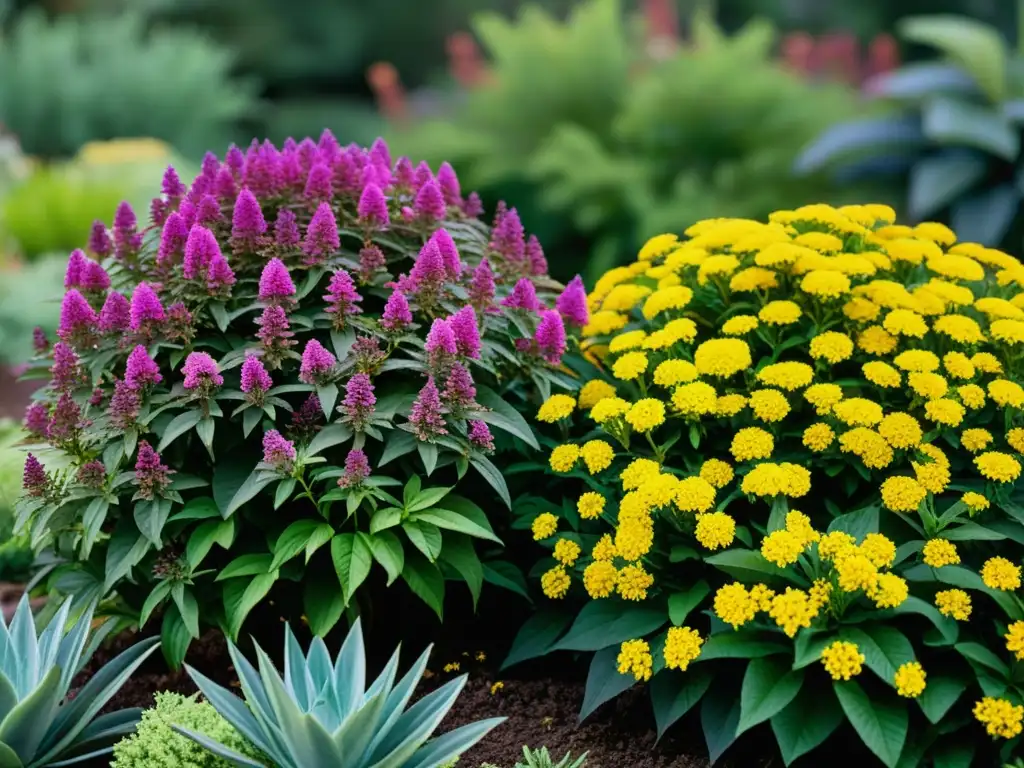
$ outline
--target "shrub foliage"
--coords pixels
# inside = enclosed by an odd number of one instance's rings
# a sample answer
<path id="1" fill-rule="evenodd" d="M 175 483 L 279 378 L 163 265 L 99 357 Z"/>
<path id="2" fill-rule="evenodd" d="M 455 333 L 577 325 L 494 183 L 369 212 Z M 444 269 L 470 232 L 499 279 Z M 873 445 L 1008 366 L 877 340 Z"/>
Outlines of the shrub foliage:
<path id="1" fill-rule="evenodd" d="M 1024 265 L 1001 251 L 961 242 L 942 224 L 898 225 L 887 206 L 811 206 L 772 213 L 768 223 L 716 218 L 646 242 L 636 263 L 607 272 L 588 297 L 592 313 L 584 344 L 595 367 L 577 396 L 555 395 L 541 407 L 537 420 L 551 425 L 549 472 L 564 479 L 570 500 L 522 499 L 520 521 L 551 553 L 536 571 L 553 608 L 529 621 L 517 639 L 508 663 L 557 650 L 594 652 L 582 715 L 640 681 L 648 685 L 660 733 L 697 705 L 712 759 L 750 728 L 769 724 L 787 765 L 848 725 L 886 766 L 918 765 L 941 753 L 987 764 L 1020 748 L 1024 700 L 1024 605 L 1020 597 L 1024 512 L 1019 484 L 1024 446 L 1021 346 L 1024 342 Z"/>

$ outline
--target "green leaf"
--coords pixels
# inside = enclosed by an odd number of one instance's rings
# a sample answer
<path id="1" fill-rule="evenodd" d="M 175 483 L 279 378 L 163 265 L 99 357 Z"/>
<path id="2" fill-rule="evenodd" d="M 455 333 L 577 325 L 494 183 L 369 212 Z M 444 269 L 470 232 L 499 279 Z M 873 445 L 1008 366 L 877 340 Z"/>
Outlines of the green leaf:
<path id="1" fill-rule="evenodd" d="M 319 431 L 316 435 L 310 442 L 305 452 L 305 456 L 314 456 L 320 454 L 325 450 L 336 445 L 345 443 L 351 439 L 353 434 L 350 428 L 342 424 L 335 423 L 328 425 Z"/>
<path id="2" fill-rule="evenodd" d="M 908 728 L 908 714 L 906 705 L 899 703 L 895 704 L 879 697 L 869 698 L 857 682 L 852 681 L 834 681 L 833 688 L 844 712 L 863 742 L 888 768 L 895 768 L 906 740 Z"/>
<path id="3" fill-rule="evenodd" d="M 710 689 L 701 701 L 701 723 L 712 767 L 730 745 L 734 742 L 737 736 L 737 728 L 740 716 L 740 704 L 734 694 L 722 687 Z"/>
<path id="4" fill-rule="evenodd" d="M 256 576 L 240 591 L 236 585 L 230 588 L 226 585 L 224 591 L 224 597 L 225 615 L 228 621 L 229 631 L 230 636 L 233 641 L 237 640 L 238 634 L 246 618 L 251 611 L 269 592 L 279 575 L 278 570 Z"/>
<path id="5" fill-rule="evenodd" d="M 966 689 L 966 684 L 962 681 L 952 677 L 929 674 L 924 692 L 916 699 L 922 711 L 932 724 L 939 724 Z"/>
<path id="6" fill-rule="evenodd" d="M 235 530 L 234 518 L 223 520 L 219 518 L 219 513 L 214 511 L 218 516 L 217 520 L 207 520 L 200 524 L 190 535 L 186 547 L 186 559 L 191 569 L 195 571 L 215 543 L 228 550 L 233 542 Z"/>
<path id="7" fill-rule="evenodd" d="M 705 580 L 700 580 L 682 592 L 675 592 L 669 597 L 668 602 L 669 617 L 673 625 L 679 626 L 684 623 L 688 615 L 711 591 L 710 587 Z"/>
<path id="8" fill-rule="evenodd" d="M 440 528 L 466 534 L 478 538 L 489 540 L 499 544 L 503 543 L 490 530 L 479 525 L 468 518 L 456 512 L 447 509 L 433 508 L 414 514 L 411 520 L 430 523 Z"/>
<path id="9" fill-rule="evenodd" d="M 708 637 L 701 650 L 701 654 L 694 663 L 708 661 L 721 658 L 740 658 L 753 659 L 786 652 L 786 646 L 777 640 L 760 639 L 755 635 L 742 631 L 727 629 Z"/>
<path id="10" fill-rule="evenodd" d="M 244 576 L 263 575 L 270 572 L 270 566 L 273 560 L 273 555 L 266 553 L 254 553 L 238 556 L 217 574 L 215 581 L 220 581 Z"/>
<path id="11" fill-rule="evenodd" d="M 578 720 L 583 721 L 601 705 L 634 686 L 637 682 L 632 674 L 619 674 L 617 666 L 618 646 L 614 645 L 600 650 L 593 656 L 589 669 L 583 701 Z"/>
<path id="12" fill-rule="evenodd" d="M 443 542 L 441 554 L 439 560 L 452 566 L 466 582 L 472 597 L 475 611 L 483 585 L 483 568 L 474 548 L 472 539 L 463 535 L 454 535 L 449 533 L 443 535 Z"/>
<path id="13" fill-rule="evenodd" d="M 953 62 L 964 68 L 978 84 L 992 102 L 999 103 L 1006 99 L 1006 75 L 1008 55 L 1007 46 L 1001 33 L 991 26 L 961 15 L 947 15 L 931 14 L 906 18 L 899 22 L 898 29 L 901 36 L 909 42 L 935 47 Z"/>
<path id="14" fill-rule="evenodd" d="M 828 691 L 805 686 L 800 693 L 786 708 L 771 719 L 771 725 L 782 756 L 787 766 L 801 756 L 815 749 L 833 733 L 843 720 L 843 713 L 833 696 Z"/>
<path id="15" fill-rule="evenodd" d="M 610 645 L 645 636 L 663 627 L 668 620 L 664 606 L 650 605 L 623 605 L 620 601 L 606 600 L 595 600 L 584 605 L 567 634 L 550 650 L 598 651 Z"/>
<path id="16" fill-rule="evenodd" d="M 502 671 L 515 664 L 544 655 L 551 651 L 555 642 L 572 620 L 571 614 L 562 610 L 547 610 L 541 609 L 530 617 L 519 630 L 506 657 L 501 666 Z"/>
<path id="17" fill-rule="evenodd" d="M 432 562 L 436 560 L 441 551 L 443 542 L 440 530 L 434 525 L 428 522 L 407 521 L 402 524 L 402 528 L 412 544 Z"/>
<path id="18" fill-rule="evenodd" d="M 134 520 L 140 532 L 158 549 L 162 546 L 161 541 L 161 534 L 169 516 L 171 507 L 171 501 L 157 498 L 152 500 L 138 502 L 134 508 Z"/>
<path id="19" fill-rule="evenodd" d="M 685 672 L 663 671 L 655 675 L 650 684 L 650 694 L 659 740 L 668 729 L 698 703 L 708 690 L 713 680 L 713 672 L 709 666 L 691 668 Z"/>
<path id="20" fill-rule="evenodd" d="M 489 459 L 481 455 L 475 455 L 470 457 L 470 463 L 498 494 L 507 507 L 511 510 L 511 500 L 508 489 L 502 474 Z"/>
<path id="21" fill-rule="evenodd" d="M 439 619 L 443 621 L 444 578 L 437 566 L 414 551 L 407 554 L 402 575 L 403 579 L 414 593 L 421 599 L 435 612 Z"/>
<path id="22" fill-rule="evenodd" d="M 752 727 L 773 717 L 790 704 L 799 692 L 804 680 L 804 672 L 792 670 L 790 664 L 783 659 L 767 658 L 758 658 L 750 661 L 745 673 L 742 685 L 740 698 L 741 712 L 736 732 L 737 736 Z"/>
<path id="23" fill-rule="evenodd" d="M 1015 160 L 1020 151 L 1020 136 L 1008 117 L 987 107 L 949 98 L 937 98 L 924 104 L 922 127 L 924 134 L 930 139 L 938 143 L 977 149 L 1007 161 Z"/>
<path id="24" fill-rule="evenodd" d="M 318 398 L 321 404 L 322 410 L 328 422 L 331 420 L 339 392 L 337 385 L 330 383 L 316 388 Z"/>
<path id="25" fill-rule="evenodd" d="M 346 606 L 349 604 L 356 591 L 369 574 L 372 563 L 372 556 L 369 545 L 365 542 L 365 534 L 344 533 L 336 535 L 331 542 L 331 552 L 336 572 L 342 588 Z"/>
<path id="26" fill-rule="evenodd" d="M 857 644 L 861 653 L 865 656 L 865 664 L 889 686 L 894 686 L 894 676 L 899 666 L 915 659 L 913 646 L 904 634 L 894 627 L 880 623 L 869 623 L 859 627 L 843 627 L 840 632 L 841 637 Z"/>
<path id="27" fill-rule="evenodd" d="M 879 529 L 879 507 L 872 505 L 834 518 L 828 527 L 827 532 L 843 531 L 860 540 L 869 533 L 877 533 Z"/>
<path id="28" fill-rule="evenodd" d="M 171 669 L 176 671 L 180 668 L 185 657 L 192 638 L 176 607 L 172 605 L 164 614 L 161 630 L 161 648 L 166 661 Z"/>
<path id="29" fill-rule="evenodd" d="M 199 410 L 190 410 L 177 415 L 167 426 L 163 434 L 156 450 L 162 452 L 176 439 L 195 427 L 200 421 L 202 414 Z"/>
<path id="30" fill-rule="evenodd" d="M 340 619 L 344 610 L 345 602 L 340 586 L 332 579 L 320 578 L 306 578 L 304 582 L 304 588 L 303 601 L 305 614 L 312 632 L 319 637 L 325 636 L 337 623 Z"/>
<path id="31" fill-rule="evenodd" d="M 766 577 L 783 578 L 792 580 L 793 576 L 765 559 L 759 552 L 746 549 L 727 550 L 713 555 L 704 558 L 705 562 L 712 565 L 736 579 L 744 582 L 755 581 L 763 581 Z"/>
<path id="32" fill-rule="evenodd" d="M 487 387 L 482 386 L 477 389 L 477 402 L 490 410 L 473 415 L 476 418 L 513 435 L 524 441 L 529 446 L 535 450 L 540 450 L 539 444 L 530 425 L 516 409 L 510 405 L 493 390 Z"/>
<path id="33" fill-rule="evenodd" d="M 388 575 L 387 587 L 391 585 L 401 574 L 404 567 L 404 550 L 400 539 L 390 531 L 382 531 L 374 535 L 366 536 L 366 540 L 369 546 L 373 558 L 384 568 Z"/>

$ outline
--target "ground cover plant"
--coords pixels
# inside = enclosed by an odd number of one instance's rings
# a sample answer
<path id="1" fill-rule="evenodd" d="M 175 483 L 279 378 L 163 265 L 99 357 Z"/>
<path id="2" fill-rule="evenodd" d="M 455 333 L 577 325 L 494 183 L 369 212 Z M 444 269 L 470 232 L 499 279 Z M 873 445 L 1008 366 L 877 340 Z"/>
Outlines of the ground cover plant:
<path id="1" fill-rule="evenodd" d="M 441 617 L 446 578 L 465 582 L 475 602 L 485 581 L 523 592 L 522 575 L 503 560 L 491 522 L 511 501 L 502 473 L 488 457 L 503 447 L 537 446 L 532 429 L 513 406 L 574 384 L 558 367 L 570 333 L 585 322 L 585 295 L 579 280 L 564 288 L 549 279 L 541 244 L 525 234 L 515 209 L 498 208 L 492 227 L 481 220 L 477 196 L 464 196 L 451 166 L 415 166 L 404 156 L 393 161 L 386 144 L 343 147 L 327 131 L 316 141 L 259 144 L 204 158 L 200 174 L 187 187 L 169 167 L 145 227 L 128 204 L 119 205 L 111 229 L 96 223 L 86 249 L 70 254 L 57 339 L 36 334 L 38 357 L 28 374 L 48 379 L 27 412 L 26 427 L 36 440 L 27 462 L 18 522 L 38 549 L 52 548 L 62 564 L 51 573 L 48 585 L 144 626 L 160 613 L 164 654 L 175 667 L 204 626 L 219 626 L 236 639 L 248 613 L 282 580 L 301 587 L 303 617 L 317 636 L 360 611 L 362 586 L 376 569 L 389 586 L 400 579 Z M 474 541 L 489 546 L 482 561 Z"/>
<path id="2" fill-rule="evenodd" d="M 577 396 L 555 394 L 536 413 L 549 454 L 546 468 L 568 495 L 539 494 L 516 501 L 520 521 L 549 552 L 534 571 L 551 606 L 524 626 L 506 664 L 560 650 L 593 653 L 582 716 L 641 681 L 648 687 L 660 733 L 697 705 L 712 761 L 752 727 L 770 728 L 787 765 L 850 727 L 887 767 L 920 765 L 941 754 L 944 765 L 991 764 L 1020 750 L 1024 700 L 1024 605 L 1020 598 L 1024 513 L 1019 482 L 1024 441 L 1021 347 L 1024 341 L 1024 265 L 998 250 L 964 242 L 943 224 L 900 225 L 886 206 L 810 206 L 773 213 L 767 222 L 716 218 L 646 242 L 635 263 L 606 272 L 590 294 L 585 349 L 593 366 Z"/>

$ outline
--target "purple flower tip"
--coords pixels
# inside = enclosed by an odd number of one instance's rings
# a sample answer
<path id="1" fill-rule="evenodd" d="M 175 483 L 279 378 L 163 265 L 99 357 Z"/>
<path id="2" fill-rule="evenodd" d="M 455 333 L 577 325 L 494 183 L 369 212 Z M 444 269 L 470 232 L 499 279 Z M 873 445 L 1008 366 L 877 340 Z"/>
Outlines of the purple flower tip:
<path id="1" fill-rule="evenodd" d="M 200 388 L 208 389 L 214 386 L 222 386 L 224 381 L 220 374 L 216 361 L 208 354 L 204 352 L 192 352 L 186 359 L 183 369 L 184 375 L 184 389 L 193 390 Z"/>
<path id="2" fill-rule="evenodd" d="M 259 300 L 270 303 L 280 302 L 284 300 L 289 300 L 296 294 L 296 288 L 285 265 L 280 259 L 275 257 L 268 262 L 262 271 L 259 283 Z"/>
<path id="3" fill-rule="evenodd" d="M 137 345 L 130 354 L 126 366 L 124 380 L 129 387 L 138 388 L 161 382 L 163 378 L 159 371 L 159 367 L 149 355 L 147 349 L 141 345 Z"/>
<path id="4" fill-rule="evenodd" d="M 577 275 L 565 288 L 556 301 L 556 308 L 565 321 L 572 325 L 582 328 L 589 323 L 589 314 L 586 291 L 581 276 Z"/>
<path id="5" fill-rule="evenodd" d="M 307 342 L 302 355 L 299 378 L 305 384 L 318 385 L 324 382 L 331 372 L 336 363 L 336 358 L 315 339 Z"/>

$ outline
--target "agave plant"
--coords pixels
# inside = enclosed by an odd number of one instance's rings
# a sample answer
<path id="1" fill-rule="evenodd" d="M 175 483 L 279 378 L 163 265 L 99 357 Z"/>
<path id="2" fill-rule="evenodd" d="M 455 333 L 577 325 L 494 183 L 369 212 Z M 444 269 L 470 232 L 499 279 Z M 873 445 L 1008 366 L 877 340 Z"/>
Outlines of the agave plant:
<path id="1" fill-rule="evenodd" d="M 229 723 L 280 768 L 440 768 L 477 742 L 505 718 L 496 718 L 472 723 L 431 739 L 433 733 L 455 701 L 465 683 L 466 675 L 453 680 L 405 709 L 426 667 L 430 652 L 429 647 L 396 685 L 399 657 L 397 649 L 379 677 L 366 689 L 365 649 L 359 620 L 355 622 L 334 661 L 318 636 L 305 656 L 287 624 L 285 630 L 285 666 L 283 679 L 266 654 L 257 644 L 258 672 L 229 640 L 228 647 L 246 702 L 193 669 L 186 669 L 205 697 Z M 262 768 L 262 764 L 200 734 L 175 726 L 176 730 L 232 764 L 249 768 Z"/>
<path id="2" fill-rule="evenodd" d="M 586 762 L 587 752 L 573 760 L 570 751 L 559 761 L 555 763 L 549 753 L 547 748 L 543 747 L 539 750 L 532 750 L 524 745 L 523 749 L 524 761 L 517 762 L 515 768 L 582 768 Z"/>
<path id="3" fill-rule="evenodd" d="M 37 768 L 72 765 L 111 751 L 114 743 L 133 730 L 141 715 L 139 708 L 96 716 L 130 676 L 156 648 L 160 638 L 150 638 L 123 652 L 100 670 L 69 700 L 68 693 L 73 680 L 88 660 L 98 642 L 98 636 L 88 643 L 93 611 L 91 606 L 68 628 L 72 600 L 67 600 L 38 636 L 27 595 L 20 602 L 9 626 L 0 618 L 0 765 L 4 768 Z"/>

